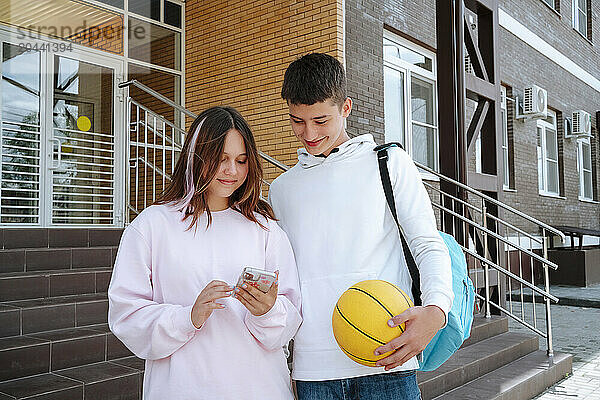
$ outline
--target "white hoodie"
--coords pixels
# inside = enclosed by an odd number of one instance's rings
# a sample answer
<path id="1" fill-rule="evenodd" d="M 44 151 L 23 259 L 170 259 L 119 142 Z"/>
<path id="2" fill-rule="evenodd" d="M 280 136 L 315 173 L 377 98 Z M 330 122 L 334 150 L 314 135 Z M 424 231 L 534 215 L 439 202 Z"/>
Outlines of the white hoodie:
<path id="1" fill-rule="evenodd" d="M 384 369 L 363 366 L 349 359 L 338 347 L 332 332 L 331 319 L 334 306 L 338 298 L 347 288 L 360 281 L 370 279 L 381 279 L 394 283 L 412 297 L 411 289 L 412 281 L 405 263 L 397 227 L 387 205 L 379 173 L 374 141 L 372 135 L 362 135 L 349 140 L 339 146 L 339 150 L 325 158 L 312 156 L 304 149 L 298 150 L 299 163 L 276 179 L 270 187 L 270 200 L 279 223 L 290 239 L 296 258 L 302 295 L 303 322 L 294 340 L 293 378 L 299 380 L 322 380 L 341 379 L 383 373 Z M 447 314 L 453 301 L 452 282 L 449 253 L 437 231 L 435 218 L 429 197 L 422 183 L 419 172 L 408 154 L 398 148 L 388 149 L 389 157 L 388 163 L 398 217 L 420 272 L 423 305 L 437 305 Z M 419 368 L 414 358 L 389 372 Z"/>

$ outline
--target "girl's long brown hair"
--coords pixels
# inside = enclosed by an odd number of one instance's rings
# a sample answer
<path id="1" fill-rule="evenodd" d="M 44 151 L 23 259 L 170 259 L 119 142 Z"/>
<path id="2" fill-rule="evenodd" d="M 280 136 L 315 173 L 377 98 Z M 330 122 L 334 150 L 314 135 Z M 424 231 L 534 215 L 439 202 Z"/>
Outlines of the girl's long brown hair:
<path id="1" fill-rule="evenodd" d="M 188 230 L 195 226 L 202 213 L 206 212 L 208 217 L 207 229 L 213 221 L 208 206 L 207 191 L 208 185 L 215 177 L 219 168 L 223 152 L 225 139 L 228 132 L 233 129 L 237 130 L 243 138 L 246 150 L 248 167 L 248 173 L 245 181 L 229 198 L 229 206 L 242 214 L 251 221 L 259 225 L 264 229 L 268 229 L 256 217 L 254 213 L 275 220 L 274 212 L 268 203 L 260 199 L 263 172 L 253 135 L 249 126 L 239 112 L 231 107 L 212 107 L 201 113 L 191 124 L 173 174 L 171 183 L 158 198 L 155 204 L 169 204 L 180 209 L 183 214 L 182 220 L 192 217 Z"/>

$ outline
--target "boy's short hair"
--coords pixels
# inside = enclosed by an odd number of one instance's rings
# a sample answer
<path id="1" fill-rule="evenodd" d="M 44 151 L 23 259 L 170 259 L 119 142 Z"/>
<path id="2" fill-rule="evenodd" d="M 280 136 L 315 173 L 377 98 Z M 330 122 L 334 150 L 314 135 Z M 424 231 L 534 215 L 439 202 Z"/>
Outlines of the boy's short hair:
<path id="1" fill-rule="evenodd" d="M 299 105 L 299 104 L 310 105 L 330 99 L 341 108 L 347 97 L 346 92 L 346 79 L 344 69 L 341 63 L 335 57 L 322 53 L 312 53 L 303 56 L 291 63 L 286 70 L 282 87 L 281 94 L 282 98 L 290 104 Z"/>

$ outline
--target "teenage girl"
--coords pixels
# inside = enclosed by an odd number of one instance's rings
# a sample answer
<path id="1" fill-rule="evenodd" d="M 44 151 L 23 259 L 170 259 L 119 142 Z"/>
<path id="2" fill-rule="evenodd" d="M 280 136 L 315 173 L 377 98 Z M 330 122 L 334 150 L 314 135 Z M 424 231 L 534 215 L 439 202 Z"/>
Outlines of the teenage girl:
<path id="1" fill-rule="evenodd" d="M 186 138 L 170 184 L 157 203 L 143 210 L 124 231 L 119 248 L 108 293 L 110 330 L 137 356 L 146 360 L 143 387 L 144 400 L 233 399 L 293 399 L 283 347 L 292 338 L 301 323 L 299 282 L 294 257 L 288 238 L 276 223 L 271 207 L 260 198 L 262 171 L 254 139 L 248 124 L 234 108 L 214 107 L 203 112 L 192 124 Z M 235 287 L 244 266 L 250 266 L 278 273 L 278 280 L 266 294 L 253 287 Z"/>

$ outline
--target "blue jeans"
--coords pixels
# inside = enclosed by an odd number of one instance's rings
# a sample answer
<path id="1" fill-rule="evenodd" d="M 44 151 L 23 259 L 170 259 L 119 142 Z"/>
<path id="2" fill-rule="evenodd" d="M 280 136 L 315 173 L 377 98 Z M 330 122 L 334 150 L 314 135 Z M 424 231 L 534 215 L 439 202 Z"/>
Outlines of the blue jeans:
<path id="1" fill-rule="evenodd" d="M 317 381 L 296 381 L 297 394 L 299 400 L 409 400 L 421 400 L 421 395 L 417 383 L 415 371 L 402 371 L 393 373 L 386 373 L 354 378 L 337 380 Z"/>

